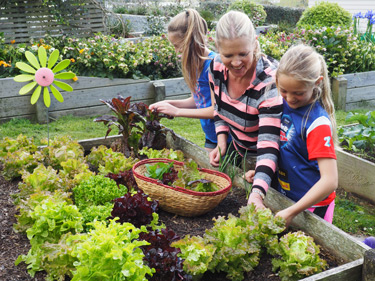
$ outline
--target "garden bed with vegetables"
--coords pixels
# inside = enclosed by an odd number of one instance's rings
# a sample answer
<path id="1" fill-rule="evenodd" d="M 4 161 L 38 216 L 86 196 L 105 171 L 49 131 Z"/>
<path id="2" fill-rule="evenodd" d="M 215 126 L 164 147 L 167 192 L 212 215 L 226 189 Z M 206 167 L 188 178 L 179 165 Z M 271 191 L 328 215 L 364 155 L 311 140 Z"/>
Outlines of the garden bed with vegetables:
<path id="1" fill-rule="evenodd" d="M 297 229 L 305 230 L 308 235 L 298 231 L 286 232 L 282 220 L 273 217 L 270 209 L 256 211 L 254 206 L 246 206 L 246 190 L 237 187 L 238 179 L 233 178 L 234 187 L 225 199 L 213 210 L 198 217 L 183 217 L 160 210 L 157 201 L 148 198 L 137 185 L 132 175 L 132 168 L 139 158 L 166 158 L 183 161 L 176 151 L 181 150 L 186 158 L 191 158 L 204 168 L 208 159 L 205 151 L 160 126 L 159 121 L 163 116 L 149 110 L 144 103 L 130 105 L 130 99 L 119 97 L 104 102 L 115 112 L 114 116 L 103 116 L 96 119 L 109 127 L 107 135 L 114 124 L 122 135 L 117 142 L 112 142 L 112 149 L 102 145 L 92 147 L 99 141 L 78 143 L 67 137 L 51 140 L 48 146 L 37 148 L 30 139 L 20 136 L 16 140 L 7 138 L 1 142 L 0 151 L 2 158 L 2 199 L 4 214 L 2 240 L 6 245 L 6 259 L 3 264 L 9 281 L 15 276 L 15 280 L 33 280 L 25 275 L 25 263 L 36 280 L 93 280 L 97 278 L 104 280 L 121 280 L 134 277 L 138 280 L 191 280 L 190 274 L 196 277 L 203 275 L 203 280 L 281 280 L 300 279 L 328 268 L 337 269 L 333 274 L 350 271 L 352 277 L 360 271 L 362 255 L 367 248 L 306 212 L 302 214 L 304 223 L 299 225 L 301 218 L 296 217 Z M 266 202 L 274 211 L 289 204 L 275 191 L 269 189 Z M 198 179 L 180 178 L 178 185 L 186 188 Z M 322 254 L 314 243 L 310 233 L 322 247 Z M 20 267 L 15 268 L 13 264 L 15 258 Z M 291 262 L 291 256 L 299 257 Z M 17 233 L 12 231 L 12 222 Z M 351 266 L 343 268 L 350 261 Z"/>

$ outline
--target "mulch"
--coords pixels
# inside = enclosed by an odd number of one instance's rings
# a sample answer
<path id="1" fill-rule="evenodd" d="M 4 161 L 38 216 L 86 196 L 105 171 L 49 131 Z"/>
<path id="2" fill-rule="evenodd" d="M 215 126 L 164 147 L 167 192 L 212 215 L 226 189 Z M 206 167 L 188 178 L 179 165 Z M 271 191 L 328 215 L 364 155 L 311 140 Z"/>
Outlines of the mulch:
<path id="1" fill-rule="evenodd" d="M 0 281 L 13 281 L 44 280 L 46 275 L 42 272 L 38 272 L 33 279 L 27 272 L 26 265 L 23 263 L 15 267 L 14 263 L 18 256 L 22 254 L 26 254 L 30 248 L 29 241 L 25 234 L 17 233 L 13 230 L 13 226 L 16 222 L 15 216 L 17 212 L 10 194 L 16 193 L 18 189 L 18 181 L 9 182 L 0 176 L 0 256 Z M 203 236 L 205 230 L 212 227 L 214 223 L 213 218 L 220 216 L 226 216 L 230 213 L 237 216 L 239 208 L 245 205 L 247 201 L 245 191 L 240 188 L 234 187 L 228 195 L 215 209 L 204 215 L 196 217 L 184 217 L 176 215 L 160 210 L 159 215 L 159 219 L 170 229 L 176 232 L 182 238 L 187 234 Z M 259 265 L 251 272 L 246 275 L 244 281 L 279 281 L 280 279 L 272 270 L 271 258 L 267 254 L 262 254 Z M 322 257 L 327 260 L 330 268 L 338 266 L 342 263 L 332 256 L 325 249 L 321 249 Z M 225 274 L 219 273 L 206 273 L 202 280 L 207 281 L 227 281 Z"/>

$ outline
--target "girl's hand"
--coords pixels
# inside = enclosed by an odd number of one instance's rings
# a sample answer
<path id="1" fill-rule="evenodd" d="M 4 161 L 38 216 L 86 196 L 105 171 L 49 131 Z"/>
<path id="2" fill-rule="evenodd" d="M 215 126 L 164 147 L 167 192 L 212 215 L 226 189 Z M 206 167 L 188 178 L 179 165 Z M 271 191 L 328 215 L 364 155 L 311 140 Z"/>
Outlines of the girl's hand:
<path id="1" fill-rule="evenodd" d="M 217 145 L 215 149 L 212 150 L 209 154 L 210 164 L 215 167 L 218 167 L 220 164 L 220 158 L 225 155 L 226 149 L 226 144 L 225 147 L 221 147 L 220 145 Z M 221 151 L 221 156 L 220 154 Z"/>
<path id="2" fill-rule="evenodd" d="M 275 216 L 277 217 L 281 217 L 285 219 L 286 223 L 286 227 L 288 227 L 292 221 L 295 216 L 291 211 L 286 208 L 287 209 L 282 210 L 277 213 L 276 214 Z"/>
<path id="3" fill-rule="evenodd" d="M 254 192 L 251 192 L 248 200 L 248 204 L 254 203 L 253 204 L 255 205 L 256 209 L 263 208 L 265 208 L 262 197 L 258 194 Z"/>
<path id="4" fill-rule="evenodd" d="M 178 117 L 179 108 L 176 107 L 167 102 L 163 101 L 150 105 L 149 109 L 152 110 L 154 110 L 154 108 L 157 112 L 170 115 L 174 117 Z"/>

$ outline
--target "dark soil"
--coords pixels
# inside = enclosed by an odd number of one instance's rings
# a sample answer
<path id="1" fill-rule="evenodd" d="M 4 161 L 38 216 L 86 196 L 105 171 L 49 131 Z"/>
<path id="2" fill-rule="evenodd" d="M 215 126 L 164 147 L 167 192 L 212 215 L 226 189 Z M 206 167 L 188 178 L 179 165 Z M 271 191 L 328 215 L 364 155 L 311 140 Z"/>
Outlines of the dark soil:
<path id="1" fill-rule="evenodd" d="M 30 247 L 29 242 L 25 234 L 15 233 L 12 227 L 16 221 L 15 214 L 17 213 L 10 195 L 17 192 L 17 188 L 18 182 L 8 182 L 0 175 L 0 245 L 1 249 L 0 254 L 0 281 L 13 281 L 44 280 L 45 275 L 43 272 L 39 273 L 33 278 L 28 275 L 24 262 L 17 266 L 13 265 L 19 254 L 27 254 Z M 197 217 L 182 217 L 163 211 L 159 211 L 160 219 L 168 228 L 173 230 L 181 237 L 187 234 L 194 235 L 203 235 L 205 230 L 213 226 L 213 218 L 220 216 L 227 216 L 230 212 L 234 215 L 238 215 L 238 209 L 246 204 L 246 198 L 244 190 L 234 187 L 227 197 L 215 209 L 204 215 Z M 244 280 L 250 281 L 272 281 L 281 279 L 272 271 L 271 258 L 265 254 L 262 254 L 259 265 L 251 272 L 246 276 Z M 328 263 L 330 268 L 336 267 L 342 263 L 329 254 L 325 249 L 321 249 L 322 256 Z M 206 273 L 202 280 L 207 281 L 226 281 L 225 274 L 213 273 Z"/>

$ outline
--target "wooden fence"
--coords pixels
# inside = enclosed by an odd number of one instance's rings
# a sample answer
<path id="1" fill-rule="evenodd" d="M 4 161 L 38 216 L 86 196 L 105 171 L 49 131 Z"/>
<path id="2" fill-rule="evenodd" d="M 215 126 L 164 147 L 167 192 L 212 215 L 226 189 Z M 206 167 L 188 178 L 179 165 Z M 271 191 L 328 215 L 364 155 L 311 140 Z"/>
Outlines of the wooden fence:
<path id="1" fill-rule="evenodd" d="M 368 71 L 370 72 L 357 73 L 341 75 L 338 77 L 332 79 L 332 90 L 333 98 L 336 108 L 341 110 L 348 111 L 356 109 L 373 109 L 375 105 L 375 71 Z"/>
<path id="2" fill-rule="evenodd" d="M 10 0 L 0 1 L 0 32 L 4 32 L 5 42 L 10 43 L 13 39 L 17 43 L 21 43 L 30 42 L 30 39 L 38 40 L 44 37 L 47 33 L 53 36 L 57 36 L 64 35 L 78 37 L 87 37 L 97 32 L 104 32 L 105 28 L 103 18 L 103 11 L 97 5 L 93 5 L 91 1 L 87 0 L 67 0 L 65 4 L 68 3 L 71 9 L 62 11 L 61 14 L 53 14 L 54 5 L 46 6 L 42 4 L 42 0 Z M 60 20 L 64 17 L 64 21 Z"/>
<path id="3" fill-rule="evenodd" d="M 124 97 L 132 96 L 131 102 L 143 101 L 148 104 L 165 99 L 182 99 L 190 96 L 190 91 L 183 78 L 178 78 L 152 81 L 140 79 L 141 80 L 125 79 L 115 79 L 88 77 L 78 77 L 78 81 L 74 82 L 67 82 L 73 87 L 74 91 L 70 92 L 61 91 L 64 98 L 64 102 L 60 103 L 51 95 L 51 105 L 48 110 L 49 117 L 58 118 L 65 115 L 84 116 L 92 116 L 110 113 L 108 107 L 99 101 L 100 99 L 107 100 L 115 97 L 119 94 Z M 44 105 L 41 97 L 35 106 L 30 104 L 31 92 L 29 94 L 22 96 L 18 94 L 19 89 L 28 83 L 20 83 L 14 82 L 13 78 L 0 79 L 0 122 L 4 122 L 14 118 L 25 118 L 38 121 L 40 123 L 46 122 L 47 110 Z"/>

